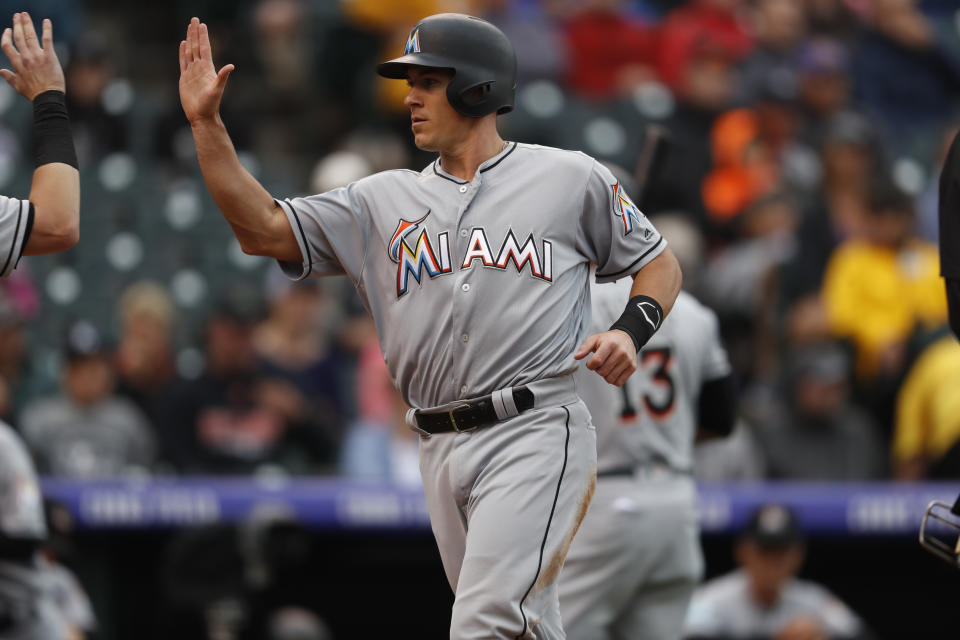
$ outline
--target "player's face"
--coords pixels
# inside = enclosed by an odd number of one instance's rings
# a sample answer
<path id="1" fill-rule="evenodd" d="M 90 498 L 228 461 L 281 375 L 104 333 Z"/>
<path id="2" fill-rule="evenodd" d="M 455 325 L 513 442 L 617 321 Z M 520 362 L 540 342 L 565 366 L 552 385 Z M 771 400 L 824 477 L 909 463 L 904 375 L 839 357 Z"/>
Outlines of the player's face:
<path id="1" fill-rule="evenodd" d="M 451 150 L 462 144 L 474 122 L 453 109 L 446 96 L 446 89 L 453 76 L 452 70 L 426 68 L 413 66 L 409 68 L 408 77 L 409 92 L 404 102 L 411 111 L 411 126 L 416 146 L 422 150 L 439 152 Z"/>

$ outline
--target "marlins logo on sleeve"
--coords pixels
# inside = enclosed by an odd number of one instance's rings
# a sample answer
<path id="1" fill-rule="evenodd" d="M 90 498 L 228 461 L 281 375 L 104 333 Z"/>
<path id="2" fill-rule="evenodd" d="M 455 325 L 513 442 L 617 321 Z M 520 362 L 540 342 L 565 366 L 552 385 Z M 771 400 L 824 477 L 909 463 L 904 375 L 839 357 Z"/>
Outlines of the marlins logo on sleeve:
<path id="1" fill-rule="evenodd" d="M 27 243 L 33 223 L 34 213 L 33 205 L 29 201 L 0 196 L 0 277 L 7 277 L 16 267 Z"/>

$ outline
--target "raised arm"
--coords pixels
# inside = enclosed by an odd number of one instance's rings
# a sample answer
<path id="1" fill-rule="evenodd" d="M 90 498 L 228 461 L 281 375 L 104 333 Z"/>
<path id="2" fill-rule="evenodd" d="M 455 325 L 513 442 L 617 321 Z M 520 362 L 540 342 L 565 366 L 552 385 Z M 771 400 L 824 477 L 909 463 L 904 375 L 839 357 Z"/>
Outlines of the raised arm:
<path id="1" fill-rule="evenodd" d="M 287 218 L 266 189 L 242 166 L 218 112 L 228 77 L 235 67 L 231 64 L 225 65 L 217 72 L 214 67 L 207 26 L 194 17 L 188 27 L 185 41 L 180 42 L 179 55 L 180 73 L 179 88 L 182 106 L 192 129 L 200 165 L 206 185 L 218 207 L 232 228 L 245 253 L 270 257 L 281 260 L 300 262 L 301 253 Z"/>
<path id="2" fill-rule="evenodd" d="M 75 245 L 79 237 L 79 219 L 80 191 L 76 157 L 65 104 L 65 86 L 64 75 L 53 46 L 52 23 L 48 18 L 42 22 L 42 44 L 38 39 L 30 16 L 24 12 L 13 14 L 13 27 L 5 29 L 0 40 L 0 46 L 10 61 L 13 70 L 1 69 L 0 74 L 15 90 L 33 103 L 34 109 L 33 139 L 36 168 L 34 172 L 29 198 L 34 208 L 33 226 L 23 253 L 28 256 L 62 251 Z"/>

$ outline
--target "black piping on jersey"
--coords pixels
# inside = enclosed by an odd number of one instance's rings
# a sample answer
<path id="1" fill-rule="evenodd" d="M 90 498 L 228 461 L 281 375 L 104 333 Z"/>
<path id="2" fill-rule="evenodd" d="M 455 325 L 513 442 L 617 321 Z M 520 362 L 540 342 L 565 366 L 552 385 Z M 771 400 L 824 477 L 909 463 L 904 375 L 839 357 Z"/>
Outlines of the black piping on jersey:
<path id="1" fill-rule="evenodd" d="M 494 163 L 489 166 L 480 169 L 480 173 L 483 173 L 495 167 L 499 164 L 514 151 L 517 147 L 517 143 L 513 141 L 511 148 L 505 153 Z"/>
<path id="2" fill-rule="evenodd" d="M 516 142 L 512 142 L 510 149 L 503 154 L 498 160 L 489 166 L 483 168 L 478 172 L 483 173 L 497 166 L 518 147 Z M 439 165 L 439 157 L 432 165 L 435 174 L 440 177 L 460 185 L 468 184 L 470 181 L 461 181 L 440 173 L 437 168 Z"/>
<path id="3" fill-rule="evenodd" d="M 28 201 L 29 208 L 28 209 L 28 214 L 26 226 L 22 242 L 21 241 L 20 255 L 18 255 L 14 268 L 18 265 L 21 258 L 25 250 L 30 238 L 34 224 L 35 218 L 35 209 L 33 203 Z"/>
<path id="4" fill-rule="evenodd" d="M 439 161 L 439 157 L 432 165 L 434 172 L 437 176 L 455 183 L 455 184 L 462 185 L 468 184 L 468 181 L 462 181 L 455 179 L 440 172 L 437 168 Z"/>
<path id="5" fill-rule="evenodd" d="M 2 269 L 0 269 L 0 274 L 5 274 L 11 262 L 17 243 L 17 236 L 18 238 L 23 212 L 23 205 L 21 200 L 21 205 L 18 212 L 17 221 L 12 239 L 9 253 Z M 24 241 L 21 245 L 21 253 L 25 243 Z"/>
<path id="6" fill-rule="evenodd" d="M 526 598 L 532 590 L 538 580 L 542 566 L 543 556 L 552 520 L 558 500 L 561 484 L 564 476 L 567 463 L 570 434 L 569 421 L 570 417 L 569 410 L 564 406 L 563 408 L 566 414 L 565 428 L 566 432 L 563 461 L 552 505 L 541 545 L 538 562 L 537 571 L 531 584 L 520 601 L 519 606 L 520 611 L 523 622 L 523 629 L 515 638 L 515 640 L 521 640 L 526 633 L 528 628 L 528 623 L 523 608 L 523 604 Z"/>
<path id="7" fill-rule="evenodd" d="M 651 247 L 627 267 L 613 274 L 603 274 L 597 273 L 596 278 L 618 278 L 628 273 L 640 262 L 646 258 L 649 254 L 660 246 L 664 239 L 662 234 L 657 243 Z"/>
<path id="8" fill-rule="evenodd" d="M 307 272 L 303 275 L 301 279 L 309 276 L 312 271 L 312 257 L 310 251 L 309 244 L 305 235 L 298 213 L 288 199 L 286 202 L 294 216 L 306 253 L 308 268 Z"/>

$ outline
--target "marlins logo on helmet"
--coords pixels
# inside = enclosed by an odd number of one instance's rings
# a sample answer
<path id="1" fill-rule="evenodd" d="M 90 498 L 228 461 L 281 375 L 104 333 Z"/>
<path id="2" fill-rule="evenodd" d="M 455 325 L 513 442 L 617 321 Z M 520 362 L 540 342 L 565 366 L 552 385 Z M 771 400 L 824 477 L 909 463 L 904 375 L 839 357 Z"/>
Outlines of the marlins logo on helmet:
<path id="1" fill-rule="evenodd" d="M 404 55 L 411 53 L 419 53 L 421 52 L 419 40 L 419 29 L 417 28 L 412 32 L 408 38 L 404 52 Z"/>

